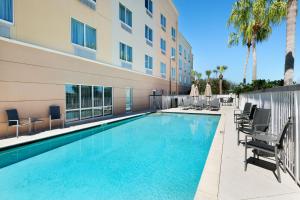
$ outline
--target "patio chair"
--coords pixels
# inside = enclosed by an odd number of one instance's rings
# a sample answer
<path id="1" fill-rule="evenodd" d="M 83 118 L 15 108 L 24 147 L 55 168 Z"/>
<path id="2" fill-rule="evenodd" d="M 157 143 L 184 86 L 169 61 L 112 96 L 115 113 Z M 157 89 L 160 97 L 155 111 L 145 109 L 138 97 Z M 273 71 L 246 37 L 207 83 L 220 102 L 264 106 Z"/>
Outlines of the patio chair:
<path id="1" fill-rule="evenodd" d="M 223 106 L 225 102 L 224 99 L 225 98 L 220 98 L 220 104 Z"/>
<path id="2" fill-rule="evenodd" d="M 241 124 L 241 126 L 237 128 L 239 129 L 238 130 L 237 142 L 238 146 L 241 142 L 240 137 L 240 132 L 250 135 L 258 131 L 266 133 L 269 127 L 269 124 L 271 115 L 271 111 L 272 110 L 268 109 L 257 108 L 254 113 L 253 119 L 251 123 L 247 125 L 248 124 Z"/>
<path id="3" fill-rule="evenodd" d="M 280 155 L 283 160 L 283 168 L 285 173 L 286 171 L 286 166 L 284 161 L 286 156 L 284 150 L 283 146 L 283 142 L 285 135 L 286 135 L 291 124 L 291 118 L 289 118 L 282 130 L 278 135 L 261 133 L 260 131 L 256 131 L 254 134 L 245 136 L 245 164 L 244 169 L 246 172 L 248 163 L 247 154 L 247 150 L 248 148 L 252 148 L 254 153 L 257 152 L 264 152 L 270 154 L 275 158 L 277 174 L 278 181 L 281 182 L 281 179 L 279 165 L 279 157 Z M 251 137 L 252 140 L 248 141 L 248 137 Z M 259 159 L 259 155 L 257 158 Z"/>
<path id="4" fill-rule="evenodd" d="M 233 104 L 233 100 L 235 100 L 231 97 L 230 97 L 224 102 L 226 106 L 227 105 L 232 105 Z"/>
<path id="5" fill-rule="evenodd" d="M 234 121 L 236 124 L 236 121 L 237 117 L 243 115 L 248 114 L 250 113 L 252 104 L 247 102 L 246 104 L 245 102 L 244 108 L 243 110 L 239 110 L 235 109 L 234 112 Z"/>
<path id="6" fill-rule="evenodd" d="M 236 128 L 237 130 L 239 126 L 244 125 L 244 126 L 246 125 L 250 125 L 251 121 L 252 122 L 254 115 L 255 112 L 257 108 L 257 105 L 252 105 L 251 108 L 251 110 L 249 114 L 242 114 L 237 117 Z"/>
<path id="7" fill-rule="evenodd" d="M 51 131 L 52 127 L 52 121 L 61 121 L 63 129 L 64 127 L 64 121 L 62 116 L 60 112 L 60 106 L 55 105 L 51 105 L 49 108 L 49 127 Z"/>
<path id="8" fill-rule="evenodd" d="M 203 110 L 205 107 L 206 101 L 202 99 L 201 99 L 197 102 L 196 107 L 195 109 L 198 110 Z"/>
<path id="9" fill-rule="evenodd" d="M 31 132 L 31 120 L 30 118 L 24 119 L 20 119 L 18 113 L 16 109 L 10 109 L 6 110 L 6 111 L 8 122 L 8 128 L 11 127 L 16 127 L 16 137 L 19 137 L 19 127 L 28 126 L 28 132 Z"/>
<path id="10" fill-rule="evenodd" d="M 210 103 L 210 110 L 213 111 L 218 111 L 220 108 L 220 103 L 218 97 L 217 99 L 213 99 Z"/>

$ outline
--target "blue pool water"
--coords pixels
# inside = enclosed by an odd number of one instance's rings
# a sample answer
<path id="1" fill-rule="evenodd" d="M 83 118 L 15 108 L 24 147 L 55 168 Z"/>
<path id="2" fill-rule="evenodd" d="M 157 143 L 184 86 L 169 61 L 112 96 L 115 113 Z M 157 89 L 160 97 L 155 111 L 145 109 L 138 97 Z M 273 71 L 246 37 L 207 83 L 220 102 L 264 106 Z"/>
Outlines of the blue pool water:
<path id="1" fill-rule="evenodd" d="M 162 199 L 193 199 L 219 120 L 219 116 L 182 114 L 152 114 L 144 117 L 91 129 L 17 148 L 0 153 L 0 200 L 31 200 L 35 199 L 52 200 L 62 199 L 67 200 L 96 200 L 149 199 L 153 200 Z"/>

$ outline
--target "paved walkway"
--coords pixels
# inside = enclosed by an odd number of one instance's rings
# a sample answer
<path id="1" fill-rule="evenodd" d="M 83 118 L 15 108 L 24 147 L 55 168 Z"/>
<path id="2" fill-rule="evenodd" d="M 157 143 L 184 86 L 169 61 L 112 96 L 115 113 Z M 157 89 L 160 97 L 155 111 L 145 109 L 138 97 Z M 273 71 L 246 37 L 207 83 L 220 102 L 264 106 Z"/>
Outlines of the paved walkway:
<path id="1" fill-rule="evenodd" d="M 300 200 L 300 187 L 296 185 L 294 181 L 287 173 L 285 175 L 281 169 L 282 183 L 278 182 L 272 171 L 267 170 L 263 168 L 249 164 L 246 173 L 244 170 L 244 165 L 243 161 L 244 157 L 244 150 L 243 145 L 237 146 L 236 138 L 237 134 L 233 122 L 233 109 L 228 107 L 223 107 L 222 112 L 226 115 L 224 140 L 222 160 L 220 178 L 218 199 L 223 200 L 244 200 L 248 199 L 263 200 Z M 252 155 L 249 151 L 248 155 Z"/>

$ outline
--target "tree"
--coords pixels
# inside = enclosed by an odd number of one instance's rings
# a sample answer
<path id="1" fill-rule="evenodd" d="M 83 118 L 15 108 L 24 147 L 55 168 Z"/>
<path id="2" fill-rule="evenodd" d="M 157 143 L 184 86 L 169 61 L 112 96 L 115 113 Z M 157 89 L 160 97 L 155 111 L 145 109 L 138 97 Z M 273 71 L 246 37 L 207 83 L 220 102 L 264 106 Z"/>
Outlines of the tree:
<path id="1" fill-rule="evenodd" d="M 252 38 L 252 27 L 250 26 L 251 18 L 251 14 L 252 4 L 250 0 L 240 0 L 235 3 L 233 7 L 229 18 L 227 24 L 228 27 L 232 25 L 237 32 L 237 33 L 234 32 L 230 33 L 229 37 L 228 46 L 230 47 L 238 45 L 240 41 L 241 36 L 242 38 L 242 45 L 247 46 L 247 53 L 246 60 L 244 65 L 243 82 L 246 85 L 247 69 L 248 64 L 252 43 L 251 44 Z"/>
<path id="2" fill-rule="evenodd" d="M 272 31 L 272 26 L 274 25 L 278 25 L 286 16 L 287 9 L 287 5 L 285 1 L 279 0 L 256 0 L 253 2 L 251 14 L 252 12 L 252 14 L 250 26 L 252 27 L 252 45 L 253 63 L 252 80 L 256 80 L 257 78 L 257 69 L 256 48 L 256 44 L 265 40 L 271 35 Z"/>
<path id="3" fill-rule="evenodd" d="M 219 93 L 220 95 L 223 94 L 223 89 L 222 82 L 223 84 L 223 79 L 224 75 L 223 77 L 224 72 L 228 69 L 228 67 L 224 65 L 220 65 L 222 66 L 217 66 L 217 68 L 219 75 Z"/>
<path id="4" fill-rule="evenodd" d="M 296 23 L 298 4 L 298 0 L 288 0 L 287 7 L 287 15 L 286 36 L 286 49 L 285 64 L 284 79 L 284 83 L 285 85 L 289 85 L 293 84 L 294 68 L 295 45 L 296 35 Z"/>
<path id="5" fill-rule="evenodd" d="M 231 33 L 229 43 L 229 45 L 234 45 L 238 44 L 240 36 L 243 40 L 243 44 L 247 45 L 248 48 L 247 55 L 251 54 L 250 53 L 250 47 L 252 46 L 253 65 L 252 70 L 252 80 L 257 80 L 257 68 L 256 47 L 257 43 L 265 40 L 269 37 L 272 32 L 272 26 L 278 24 L 285 18 L 287 5 L 285 1 L 281 0 L 238 0 L 234 5 L 229 19 L 228 24 L 233 26 L 236 29 L 237 33 Z M 248 56 L 247 56 L 245 65 L 247 67 L 248 60 Z M 246 67 L 244 68 L 244 80 L 245 78 L 245 71 Z"/>
<path id="6" fill-rule="evenodd" d="M 215 68 L 212 72 L 215 74 L 215 78 L 218 78 L 218 70 L 216 69 Z"/>
<path id="7" fill-rule="evenodd" d="M 209 82 L 210 81 L 210 77 L 212 72 L 211 70 L 206 70 L 205 73 L 207 77 L 207 82 Z"/>

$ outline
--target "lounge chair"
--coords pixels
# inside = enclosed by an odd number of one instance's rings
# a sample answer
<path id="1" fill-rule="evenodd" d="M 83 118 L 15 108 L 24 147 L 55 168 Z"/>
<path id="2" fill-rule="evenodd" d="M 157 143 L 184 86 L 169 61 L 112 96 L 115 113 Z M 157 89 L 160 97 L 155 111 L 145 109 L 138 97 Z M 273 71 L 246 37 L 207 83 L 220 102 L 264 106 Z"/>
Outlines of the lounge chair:
<path id="1" fill-rule="evenodd" d="M 54 105 L 53 105 L 49 107 L 49 127 L 51 131 L 52 127 L 52 121 L 61 121 L 63 129 L 64 127 L 64 120 L 60 112 L 60 106 Z"/>
<path id="2" fill-rule="evenodd" d="M 279 165 L 279 157 L 280 155 L 283 160 L 283 164 L 284 172 L 286 172 L 286 168 L 284 160 L 286 155 L 285 154 L 283 146 L 283 142 L 285 135 L 286 135 L 291 124 L 291 118 L 289 118 L 287 122 L 284 126 L 282 130 L 278 135 L 261 133 L 260 131 L 256 131 L 254 134 L 245 136 L 245 166 L 245 172 L 247 169 L 248 160 L 247 157 L 247 149 L 252 147 L 254 154 L 255 152 L 254 157 L 257 152 L 260 154 L 261 151 L 270 154 L 275 157 L 276 166 L 277 174 L 278 181 L 281 182 L 281 179 Z M 248 137 L 251 137 L 252 140 L 248 141 Z M 259 159 L 259 156 L 256 157 Z"/>
<path id="3" fill-rule="evenodd" d="M 225 102 L 224 99 L 225 98 L 220 98 L 220 104 L 223 106 Z"/>
<path id="4" fill-rule="evenodd" d="M 244 109 L 242 110 L 234 110 L 234 122 L 236 122 L 237 117 L 240 117 L 238 116 L 249 114 L 251 112 L 251 108 L 252 104 L 247 102 L 246 104 L 245 102 Z"/>
<path id="5" fill-rule="evenodd" d="M 239 145 L 241 143 L 240 136 L 240 132 L 250 135 L 253 134 L 258 131 L 266 133 L 269 127 L 269 124 L 271 115 L 271 111 L 272 110 L 268 109 L 257 108 L 254 113 L 253 119 L 251 123 L 247 125 L 248 124 L 240 124 L 242 125 L 238 127 L 238 129 L 237 144 Z"/>
<path id="6" fill-rule="evenodd" d="M 219 99 L 213 99 L 210 103 L 210 110 L 213 111 L 218 111 L 220 108 L 220 104 Z"/>

